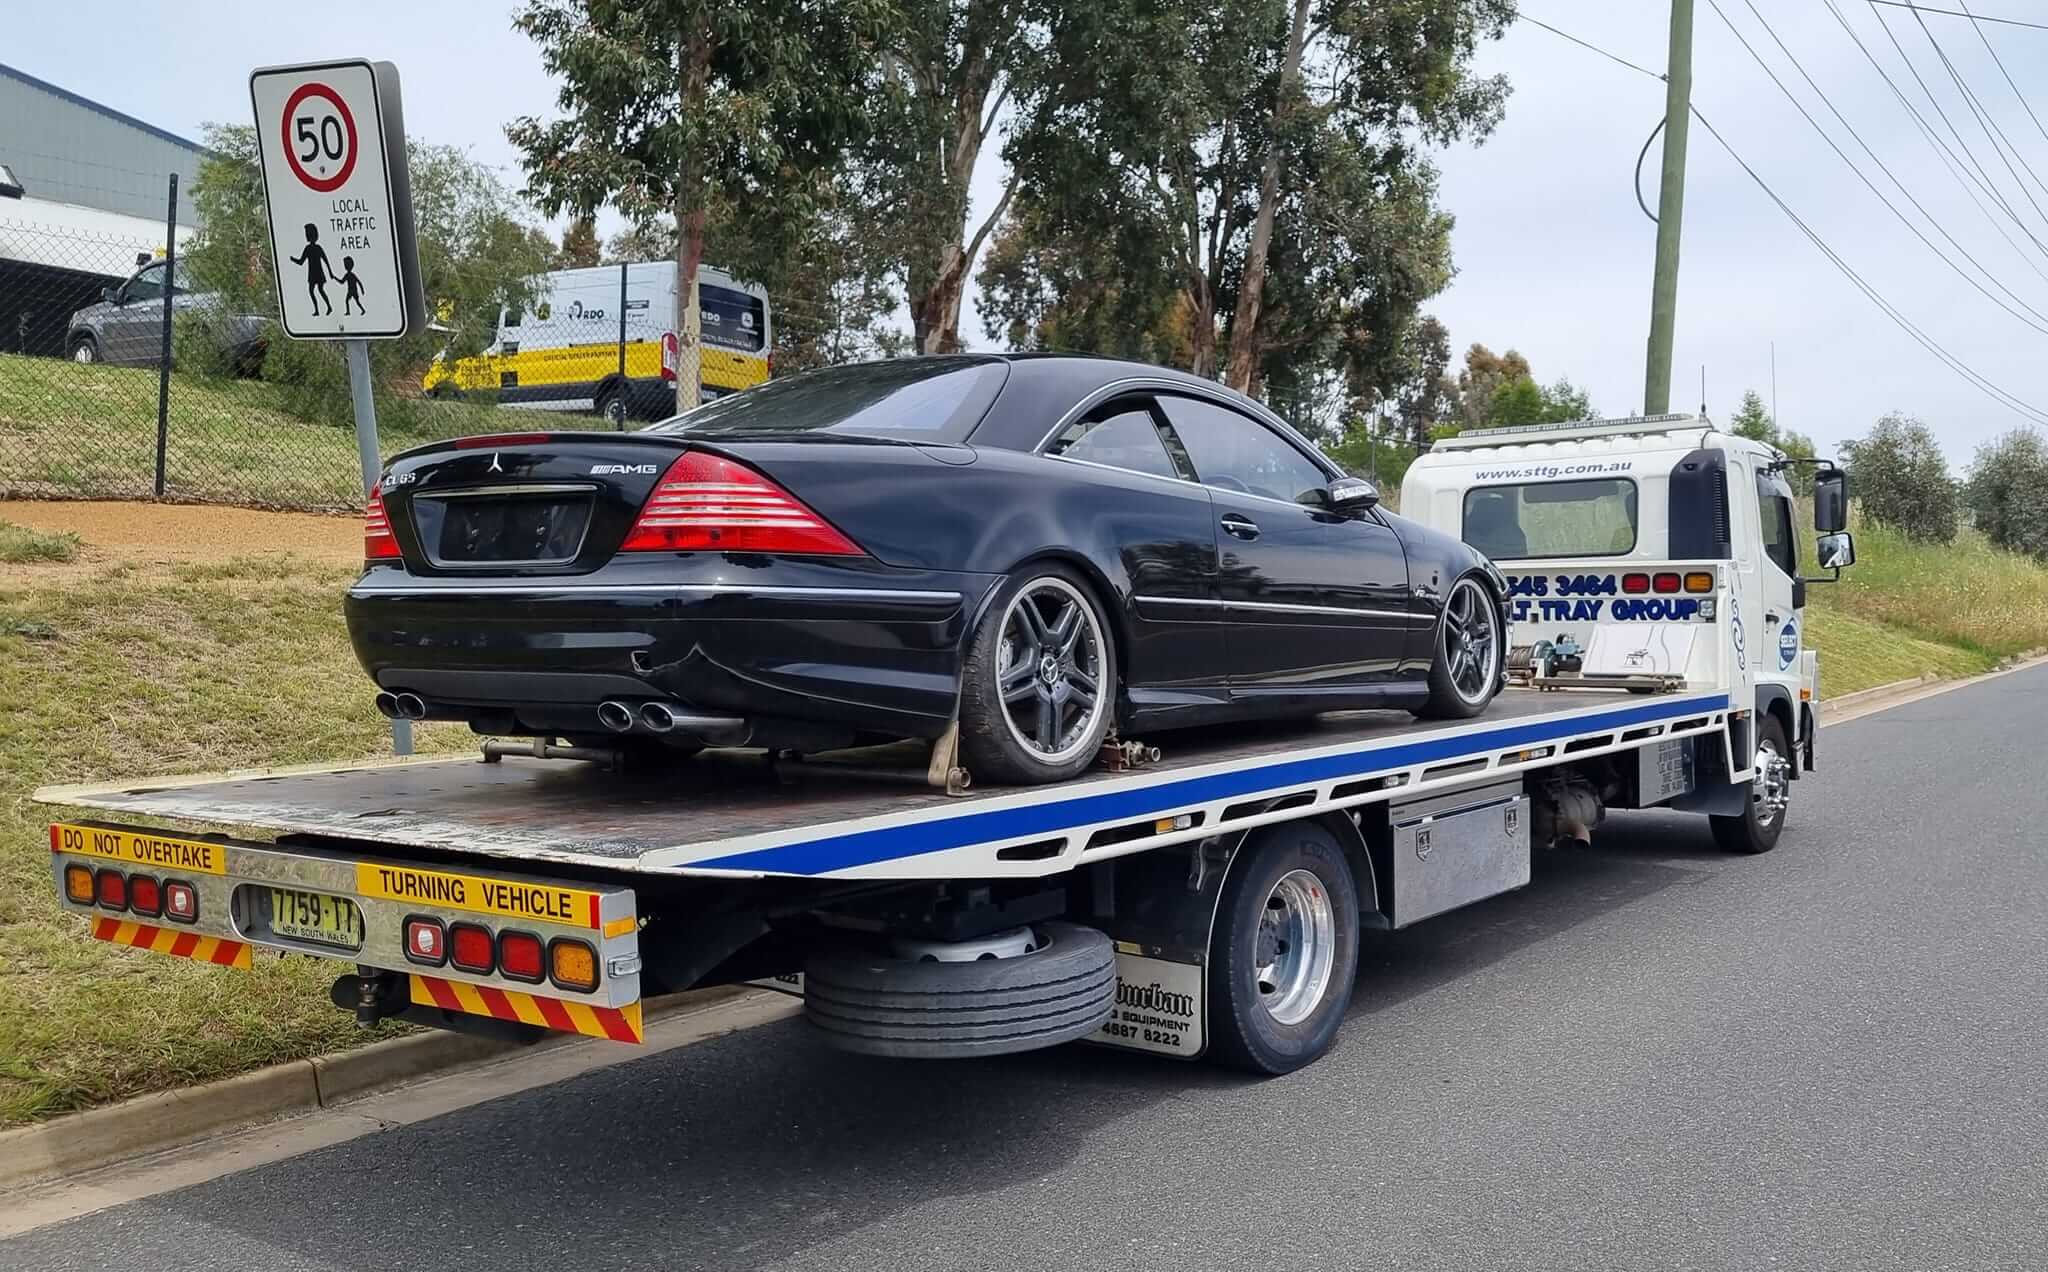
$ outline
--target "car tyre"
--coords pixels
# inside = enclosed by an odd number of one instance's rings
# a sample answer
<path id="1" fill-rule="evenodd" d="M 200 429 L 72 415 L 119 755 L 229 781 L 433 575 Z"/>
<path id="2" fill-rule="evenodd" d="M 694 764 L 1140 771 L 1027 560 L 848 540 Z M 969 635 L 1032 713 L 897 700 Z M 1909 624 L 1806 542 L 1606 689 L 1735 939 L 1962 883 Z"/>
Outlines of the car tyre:
<path id="1" fill-rule="evenodd" d="M 594 414 L 599 420 L 615 426 L 621 426 L 630 414 L 621 389 L 615 385 L 603 390 L 596 399 L 594 406 Z"/>
<path id="2" fill-rule="evenodd" d="M 1012 957 L 943 962 L 856 951 L 831 951 L 811 957 L 805 968 L 805 1009 L 808 1022 L 835 1048 L 859 1053 L 904 1058 L 946 1059 L 1005 1054 L 1051 1046 L 1085 1037 L 1097 1031 L 1114 1010 L 1117 982 L 1115 948 L 1109 936 L 1095 929 L 1051 920 L 1033 926 L 1036 948 Z"/>
<path id="3" fill-rule="evenodd" d="M 1312 1062 L 1331 1046 L 1349 1001 L 1356 975 L 1360 921 L 1356 883 L 1344 850 L 1330 830 L 1311 820 L 1280 823 L 1254 832 L 1233 863 L 1220 895 L 1210 947 L 1208 998 L 1209 1056 L 1222 1064 L 1264 1075 L 1285 1074 Z"/>
<path id="4" fill-rule="evenodd" d="M 104 359 L 95 337 L 89 334 L 77 336 L 72 342 L 70 354 L 73 361 L 84 364 L 102 363 Z"/>
<path id="5" fill-rule="evenodd" d="M 1433 636 L 1428 686 L 1429 696 L 1415 714 L 1428 718 L 1447 719 L 1469 718 L 1482 712 L 1498 692 L 1505 653 L 1505 628 L 1496 599 L 1477 575 L 1460 577 L 1446 595 Z"/>
<path id="6" fill-rule="evenodd" d="M 1002 585 L 971 637 L 963 670 L 959 734 L 963 762 L 977 780 L 1028 785 L 1061 780 L 1077 775 L 1094 762 L 1115 715 L 1117 682 L 1114 634 L 1091 588 L 1077 571 L 1054 561 L 1025 566 Z"/>
<path id="7" fill-rule="evenodd" d="M 1744 786 L 1748 805 L 1741 815 L 1709 817 L 1709 822 L 1717 844 L 1727 852 L 1745 855 L 1759 855 L 1772 851 L 1779 841 L 1789 809 L 1789 776 L 1791 749 L 1782 724 L 1775 716 L 1761 715 L 1761 727 L 1755 763 L 1759 775 Z"/>

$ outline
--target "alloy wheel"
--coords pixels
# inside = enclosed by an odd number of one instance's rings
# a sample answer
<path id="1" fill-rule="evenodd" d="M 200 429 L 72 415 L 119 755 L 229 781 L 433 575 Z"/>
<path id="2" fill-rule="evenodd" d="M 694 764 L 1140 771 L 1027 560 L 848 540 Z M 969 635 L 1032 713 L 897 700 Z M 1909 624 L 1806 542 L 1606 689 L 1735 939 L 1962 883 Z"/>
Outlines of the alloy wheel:
<path id="1" fill-rule="evenodd" d="M 1013 738 L 1037 761 L 1050 765 L 1068 761 L 1089 745 L 1108 704 L 1102 690 L 1105 640 L 1092 605 L 1076 586 L 1056 576 L 1033 580 L 1013 597 L 1005 614 L 997 660 L 997 683 L 1006 723 Z"/>
<path id="2" fill-rule="evenodd" d="M 1454 691 L 1469 705 L 1485 701 L 1497 679 L 1500 645 L 1497 613 L 1490 598 L 1476 581 L 1467 577 L 1455 584 L 1447 600 L 1440 629 L 1440 657 Z"/>

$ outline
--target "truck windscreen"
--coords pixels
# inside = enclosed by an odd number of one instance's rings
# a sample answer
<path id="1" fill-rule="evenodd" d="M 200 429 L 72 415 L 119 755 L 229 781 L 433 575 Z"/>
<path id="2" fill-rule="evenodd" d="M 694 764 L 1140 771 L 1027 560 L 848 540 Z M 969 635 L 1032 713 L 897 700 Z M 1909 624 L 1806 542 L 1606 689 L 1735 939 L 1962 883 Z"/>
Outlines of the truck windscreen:
<path id="1" fill-rule="evenodd" d="M 1634 482 L 1627 479 L 1601 479 L 1480 487 L 1468 490 L 1463 499 L 1462 539 L 1495 560 L 1507 560 L 1622 555 L 1633 550 L 1637 538 L 1638 498 Z"/>

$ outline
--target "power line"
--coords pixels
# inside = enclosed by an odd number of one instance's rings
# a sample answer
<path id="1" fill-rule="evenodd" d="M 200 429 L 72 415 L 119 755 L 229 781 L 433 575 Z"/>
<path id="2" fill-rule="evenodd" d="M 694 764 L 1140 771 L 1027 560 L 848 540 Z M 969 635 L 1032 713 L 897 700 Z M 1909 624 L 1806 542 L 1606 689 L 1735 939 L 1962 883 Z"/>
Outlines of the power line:
<path id="1" fill-rule="evenodd" d="M 1888 317 L 1918 343 L 1987 396 L 2035 423 L 2048 423 L 2048 411 L 2035 407 L 1998 386 L 1971 368 L 1911 322 L 1828 245 L 1762 178 L 1734 149 L 1695 105 L 1690 112 L 1763 192 L 1828 259 Z"/>
<path id="2" fill-rule="evenodd" d="M 1996 191 L 1978 178 L 1918 110 L 1840 10 L 1836 0 L 1822 0 L 1825 6 L 1909 116 L 1942 163 L 1991 226 L 2038 276 L 2048 282 L 2048 275 L 2018 244 L 1971 187 L 1973 182 L 1998 206 L 2044 257 L 2048 257 L 2048 248 L 2002 199 Z"/>
<path id="3" fill-rule="evenodd" d="M 1921 215 L 1979 272 L 2020 306 L 2016 309 L 1999 298 L 1947 256 L 1856 164 L 1797 98 L 1714 0 L 1706 2 L 1784 96 L 1875 197 L 1948 268 L 1999 307 L 2038 332 L 2048 335 L 2048 314 L 2043 314 L 2010 290 L 1968 252 L 1915 197 L 1872 150 L 1803 67 L 1751 1 L 1745 0 L 1746 5 L 1806 82 L 1871 159 Z"/>
<path id="4" fill-rule="evenodd" d="M 1985 134 L 1999 159 L 2037 214 L 2048 222 L 2048 214 L 2034 198 L 2007 155 L 2008 149 L 2018 158 L 2016 150 L 1970 89 L 1921 17 L 1916 14 L 1914 18 Z M 2020 165 L 2034 181 L 2035 185 L 2048 192 L 2048 185 L 2043 184 L 2040 177 L 2021 158 Z"/>
<path id="5" fill-rule="evenodd" d="M 2048 127 L 2044 127 L 2042 122 L 2023 93 L 2019 89 L 1975 15 L 1971 15 L 1973 28 L 2016 97 L 2045 140 L 2048 140 Z"/>
<path id="6" fill-rule="evenodd" d="M 1666 78 L 1663 74 L 1650 70 L 1528 15 L 1524 13 L 1516 15 L 1520 20 L 1528 22 L 1570 42 L 1637 72 L 1661 81 Z"/>
<path id="7" fill-rule="evenodd" d="M 1846 278 L 1898 327 L 1950 369 L 1993 400 L 2032 422 L 2048 424 L 2048 412 L 2031 404 L 1991 382 L 1912 323 L 1821 238 L 1757 173 L 1694 105 L 1688 110 L 1765 195 Z M 1537 21 L 1538 26 L 1640 72 L 1661 78 L 1580 39 Z"/>
<path id="8" fill-rule="evenodd" d="M 1909 10 L 1917 14 L 1931 14 L 1969 18 L 1973 21 L 1985 21 L 2043 30 L 2048 30 L 2048 24 L 1984 15 L 1975 15 L 1968 12 L 1922 6 L 1900 0 L 1871 0 L 1872 3 Z"/>

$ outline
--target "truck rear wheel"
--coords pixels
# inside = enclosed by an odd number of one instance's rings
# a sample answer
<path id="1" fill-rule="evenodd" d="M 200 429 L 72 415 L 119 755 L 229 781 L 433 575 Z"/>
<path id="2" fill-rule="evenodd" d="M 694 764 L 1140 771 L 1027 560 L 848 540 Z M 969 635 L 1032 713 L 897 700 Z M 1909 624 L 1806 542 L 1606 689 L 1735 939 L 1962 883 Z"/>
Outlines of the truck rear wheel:
<path id="1" fill-rule="evenodd" d="M 1215 930 L 1211 936 L 1208 999 L 1210 1054 L 1223 1063 L 1259 1074 L 1278 1075 L 1298 1069 L 1322 1055 L 1334 1039 L 1352 991 L 1357 961 L 1359 905 L 1355 882 L 1342 846 L 1328 830 L 1312 821 L 1275 824 L 1254 833 L 1233 865 L 1218 902 Z"/>
<path id="2" fill-rule="evenodd" d="M 1754 856 L 1771 851 L 1779 840 L 1789 807 L 1790 745 L 1781 722 L 1774 716 L 1762 715 L 1754 767 L 1756 775 L 1749 784 L 1749 804 L 1743 815 L 1713 816 L 1709 818 L 1715 840 L 1726 851 Z"/>
<path id="3" fill-rule="evenodd" d="M 985 942 L 988 951 L 968 962 L 840 950 L 812 958 L 805 969 L 805 1008 L 808 1021 L 836 1048 L 860 1053 L 905 1058 L 959 1058 L 1004 1054 L 1052 1046 L 1091 1035 L 1109 1018 L 1114 1006 L 1117 983 L 1115 949 L 1109 937 L 1098 930 L 1063 922 L 1042 922 L 1029 929 L 1026 949 L 1006 957 L 997 952 L 1000 940 Z"/>

